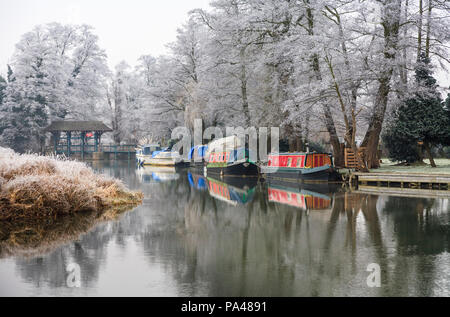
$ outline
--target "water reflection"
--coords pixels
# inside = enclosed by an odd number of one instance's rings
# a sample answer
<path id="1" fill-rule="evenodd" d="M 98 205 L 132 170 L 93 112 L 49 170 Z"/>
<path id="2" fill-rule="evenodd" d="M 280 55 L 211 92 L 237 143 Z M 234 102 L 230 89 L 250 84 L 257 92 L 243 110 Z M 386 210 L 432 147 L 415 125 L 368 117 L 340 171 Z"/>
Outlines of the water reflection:
<path id="1" fill-rule="evenodd" d="M 136 173 L 138 177 L 143 184 L 155 183 L 171 181 L 179 179 L 179 175 L 176 171 L 175 167 L 163 167 L 143 166 L 136 169 Z"/>
<path id="2" fill-rule="evenodd" d="M 337 190 L 337 186 L 330 188 L 331 184 L 301 184 L 290 182 L 280 182 L 269 180 L 268 183 L 268 201 L 287 205 L 306 210 L 319 210 L 331 208 L 332 200 L 332 195 L 330 194 Z"/>
<path id="3" fill-rule="evenodd" d="M 252 179 L 236 180 L 207 178 L 195 170 L 176 171 L 177 177 L 148 186 L 132 165 L 97 166 L 98 171 L 111 175 L 119 175 L 130 188 L 143 190 L 145 197 L 144 204 L 119 219 L 98 225 L 90 232 L 46 254 L 38 249 L 27 259 L 14 255 L 0 261 L 0 285 L 10 285 L 8 289 L 0 287 L 0 294 L 130 295 L 243 296 L 359 296 L 364 295 L 379 296 L 450 295 L 449 240 L 450 212 L 448 199 L 403 198 L 348 192 L 339 187 L 317 186 L 302 187 L 290 184 L 262 183 Z M 64 282 L 67 275 L 64 269 L 67 262 L 76 262 L 81 266 L 82 285 L 81 289 L 69 289 Z M 371 263 L 378 263 L 382 271 L 382 288 L 371 288 L 366 285 L 367 267 Z"/>

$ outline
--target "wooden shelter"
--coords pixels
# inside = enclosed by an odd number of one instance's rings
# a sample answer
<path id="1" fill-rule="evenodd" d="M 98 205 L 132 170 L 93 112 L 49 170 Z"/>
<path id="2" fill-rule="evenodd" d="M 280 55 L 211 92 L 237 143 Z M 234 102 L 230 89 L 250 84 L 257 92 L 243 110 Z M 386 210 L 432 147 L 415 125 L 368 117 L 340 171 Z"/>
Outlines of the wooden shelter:
<path id="1" fill-rule="evenodd" d="M 85 152 L 98 152 L 102 134 L 106 132 L 112 132 L 113 130 L 100 121 L 54 121 L 43 131 L 52 133 L 55 153 L 66 153 L 68 157 L 72 153 L 80 153 L 83 158 Z M 94 139 L 94 144 L 89 144 L 90 139 Z M 61 138 L 61 133 L 65 133 L 65 138 Z M 79 141 L 77 145 L 74 141 Z"/>

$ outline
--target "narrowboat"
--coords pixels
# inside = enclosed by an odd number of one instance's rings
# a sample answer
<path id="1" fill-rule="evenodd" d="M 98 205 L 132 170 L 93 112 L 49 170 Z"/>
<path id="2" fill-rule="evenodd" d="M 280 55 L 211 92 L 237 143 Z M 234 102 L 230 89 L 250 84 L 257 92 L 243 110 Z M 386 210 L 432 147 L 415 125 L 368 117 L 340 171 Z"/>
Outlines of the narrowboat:
<path id="1" fill-rule="evenodd" d="M 163 150 L 159 144 L 151 144 L 142 146 L 136 150 L 136 158 L 139 166 L 147 165 L 160 166 L 175 166 L 179 161 L 177 155 L 173 153 L 170 148 L 164 148 Z"/>
<path id="2" fill-rule="evenodd" d="M 267 179 L 274 178 L 306 182 L 325 182 L 340 181 L 340 176 L 333 166 L 332 154 L 324 153 L 309 152 L 307 153 L 270 153 L 268 156 L 268 165 L 261 169 Z"/>
<path id="3" fill-rule="evenodd" d="M 287 205 L 301 209 L 306 210 L 329 210 L 332 206 L 332 198 L 328 195 L 312 191 L 304 187 L 300 187 L 298 188 L 282 186 L 273 184 L 268 184 L 268 200 L 275 203 Z"/>
<path id="4" fill-rule="evenodd" d="M 208 146 L 206 145 L 199 145 L 192 147 L 188 155 L 188 159 L 191 167 L 199 167 L 203 168 L 205 164 L 205 155 L 208 148 Z"/>
<path id="5" fill-rule="evenodd" d="M 222 176 L 258 176 L 259 170 L 258 166 L 253 162 L 250 159 L 249 151 L 237 136 L 232 136 L 213 141 L 209 145 L 205 155 L 206 159 L 207 175 L 214 174 Z"/>
<path id="6" fill-rule="evenodd" d="M 254 178 L 254 182 L 249 181 L 250 177 L 240 183 L 235 182 L 236 187 L 229 184 L 220 180 L 208 176 L 208 190 L 210 195 L 214 198 L 225 202 L 234 206 L 240 205 L 244 205 L 248 203 L 253 200 L 256 188 L 257 183 L 257 179 Z"/>

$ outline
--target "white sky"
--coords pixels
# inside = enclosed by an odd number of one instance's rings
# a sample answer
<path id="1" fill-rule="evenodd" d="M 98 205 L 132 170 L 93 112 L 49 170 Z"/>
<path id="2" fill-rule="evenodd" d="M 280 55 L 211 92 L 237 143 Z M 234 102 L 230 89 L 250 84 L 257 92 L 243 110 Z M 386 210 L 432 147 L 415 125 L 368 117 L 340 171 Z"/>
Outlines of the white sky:
<path id="1" fill-rule="evenodd" d="M 88 24 L 94 27 L 94 33 L 98 35 L 100 47 L 106 50 L 109 64 L 111 68 L 123 60 L 133 66 L 141 55 L 146 54 L 157 56 L 167 52 L 165 45 L 175 40 L 176 36 L 176 29 L 182 25 L 187 19 L 187 13 L 194 8 L 208 8 L 209 0 L 0 0 L 0 74 L 6 75 L 6 65 L 9 61 L 19 40 L 23 34 L 32 30 L 36 25 L 54 22 L 77 24 Z M 450 87 L 450 73 L 441 70 L 435 74 L 439 84 L 446 88 Z"/>
<path id="2" fill-rule="evenodd" d="M 6 74 L 6 66 L 14 52 L 15 46 L 23 34 L 32 30 L 36 25 L 54 22 L 73 24 L 88 24 L 94 27 L 94 33 L 99 36 L 99 46 L 107 51 L 109 65 L 112 67 L 123 60 L 127 61 L 130 65 L 134 65 L 137 59 L 143 54 L 160 55 L 166 53 L 165 44 L 174 41 L 176 37 L 176 29 L 186 21 L 188 12 L 195 8 L 208 8 L 209 0 L 0 0 L 0 74 Z"/>

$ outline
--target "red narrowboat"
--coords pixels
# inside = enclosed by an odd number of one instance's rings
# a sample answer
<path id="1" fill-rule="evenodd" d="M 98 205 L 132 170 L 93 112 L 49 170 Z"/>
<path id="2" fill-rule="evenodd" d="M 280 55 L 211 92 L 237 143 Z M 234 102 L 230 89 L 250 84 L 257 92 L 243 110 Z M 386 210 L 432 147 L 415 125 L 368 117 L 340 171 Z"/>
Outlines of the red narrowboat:
<path id="1" fill-rule="evenodd" d="M 267 166 L 262 169 L 267 178 L 275 178 L 293 180 L 299 180 L 305 182 L 320 182 L 339 181 L 340 179 L 339 175 L 333 165 L 332 155 L 327 153 L 309 153 L 269 153 Z"/>

